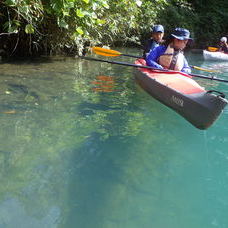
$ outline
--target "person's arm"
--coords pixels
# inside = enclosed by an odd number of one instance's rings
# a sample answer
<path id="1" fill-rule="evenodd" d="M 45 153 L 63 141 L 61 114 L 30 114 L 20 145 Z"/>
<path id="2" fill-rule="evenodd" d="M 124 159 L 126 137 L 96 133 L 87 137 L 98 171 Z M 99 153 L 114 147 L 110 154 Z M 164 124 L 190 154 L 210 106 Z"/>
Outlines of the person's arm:
<path id="1" fill-rule="evenodd" d="M 189 74 L 191 73 L 191 69 L 185 57 L 184 58 L 184 65 L 181 71 L 182 72 Z"/>
<path id="2" fill-rule="evenodd" d="M 228 44 L 226 43 L 224 43 L 224 53 L 228 53 Z"/>
<path id="3" fill-rule="evenodd" d="M 146 60 L 147 65 L 155 68 L 162 69 L 164 68 L 161 65 L 157 63 L 158 59 L 161 55 L 162 54 L 164 53 L 164 48 L 165 50 L 164 46 L 159 46 L 157 47 L 150 51 L 151 52 L 147 55 Z"/>
<path id="4" fill-rule="evenodd" d="M 221 42 L 219 43 L 214 47 L 217 47 L 219 49 L 216 51 L 222 51 L 222 46 Z"/>
<path id="5" fill-rule="evenodd" d="M 227 47 L 226 43 L 221 43 L 219 46 L 219 50 L 218 51 L 222 52 L 226 52 L 227 48 Z"/>
<path id="6" fill-rule="evenodd" d="M 150 51 L 159 46 L 159 43 L 153 40 L 150 45 Z"/>

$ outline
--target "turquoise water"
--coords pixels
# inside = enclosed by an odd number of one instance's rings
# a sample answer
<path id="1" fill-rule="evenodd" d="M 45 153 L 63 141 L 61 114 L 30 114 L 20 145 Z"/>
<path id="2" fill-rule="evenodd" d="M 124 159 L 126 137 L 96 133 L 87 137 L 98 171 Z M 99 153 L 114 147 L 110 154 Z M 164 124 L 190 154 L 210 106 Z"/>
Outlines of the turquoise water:
<path id="1" fill-rule="evenodd" d="M 0 121 L 1 125 L 0 136 L 1 145 L 0 150 L 0 227 L 7 228 L 19 227 L 75 228 L 175 228 L 179 227 L 190 228 L 226 228 L 228 224 L 227 212 L 228 202 L 228 125 L 228 112 L 227 107 L 213 126 L 205 131 L 196 129 L 176 113 L 152 98 L 135 83 L 131 68 L 70 58 L 57 58 L 49 60 L 42 60 L 30 62 L 1 63 L 0 92 Z M 217 77 L 228 79 L 228 64 L 217 62 L 204 62 L 201 55 L 189 53 L 187 57 L 191 65 L 221 70 Z M 196 79 L 200 84 L 207 88 L 221 91 L 228 95 L 228 84 Z M 117 49 L 124 53 L 137 55 L 140 51 L 133 49 Z M 132 62 L 132 58 L 120 57 L 111 60 Z M 209 73 L 194 71 L 201 74 L 210 75 Z"/>

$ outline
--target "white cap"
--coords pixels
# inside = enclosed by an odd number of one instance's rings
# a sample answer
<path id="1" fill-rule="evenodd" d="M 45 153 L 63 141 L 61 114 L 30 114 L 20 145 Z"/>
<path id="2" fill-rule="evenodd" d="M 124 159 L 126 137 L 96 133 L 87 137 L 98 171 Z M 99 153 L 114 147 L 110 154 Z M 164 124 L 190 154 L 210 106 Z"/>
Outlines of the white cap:
<path id="1" fill-rule="evenodd" d="M 227 42 L 227 38 L 225 37 L 223 37 L 219 40 L 222 42 Z"/>

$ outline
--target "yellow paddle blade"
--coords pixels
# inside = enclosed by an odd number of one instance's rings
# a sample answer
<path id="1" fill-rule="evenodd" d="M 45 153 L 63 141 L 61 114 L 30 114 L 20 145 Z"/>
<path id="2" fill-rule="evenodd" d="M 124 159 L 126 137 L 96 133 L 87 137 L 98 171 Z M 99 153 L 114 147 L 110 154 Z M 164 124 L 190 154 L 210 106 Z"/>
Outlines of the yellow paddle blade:
<path id="1" fill-rule="evenodd" d="M 99 55 L 108 56 L 113 56 L 113 57 L 121 55 L 121 53 L 117 51 L 109 49 L 98 47 L 92 47 L 92 51 L 97 54 Z"/>
<path id="2" fill-rule="evenodd" d="M 218 51 L 218 48 L 214 47 L 208 47 L 208 49 L 207 47 L 208 51 L 214 52 Z"/>
<path id="3" fill-rule="evenodd" d="M 210 72 L 218 73 L 219 71 L 207 69 L 196 66 L 192 66 L 193 69 L 194 67 L 194 69 L 203 71 Z"/>

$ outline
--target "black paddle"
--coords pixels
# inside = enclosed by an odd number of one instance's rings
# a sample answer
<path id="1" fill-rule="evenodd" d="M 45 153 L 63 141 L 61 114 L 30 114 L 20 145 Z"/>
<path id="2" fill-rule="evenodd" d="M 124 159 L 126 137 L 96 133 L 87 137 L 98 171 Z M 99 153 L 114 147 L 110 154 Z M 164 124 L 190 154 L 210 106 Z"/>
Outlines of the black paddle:
<path id="1" fill-rule="evenodd" d="M 123 62 L 112 61 L 100 59 L 90 57 L 80 56 L 79 57 L 86 60 L 87 60 L 103 62 L 113 64 L 121 65 L 125 66 L 129 66 L 133 67 L 149 69 L 157 71 L 170 72 L 175 72 L 179 73 L 181 72 L 169 70 L 163 69 L 159 69 L 148 66 L 134 64 Z M 192 74 L 186 74 L 186 76 L 189 75 L 195 77 L 217 81 L 224 82 L 228 83 L 228 80 L 226 80 L 214 77 L 213 76 L 211 77 L 203 76 L 205 75 L 194 74 L 190 73 Z"/>
<path id="2" fill-rule="evenodd" d="M 99 55 L 111 57 L 124 56 L 136 58 L 143 58 L 141 57 L 132 55 L 124 54 L 120 52 L 115 50 L 109 49 L 98 47 L 92 47 L 92 51 L 97 54 Z M 210 72 L 218 73 L 218 71 L 208 69 L 196 66 L 190 65 L 190 67 L 194 69 L 203 71 Z"/>

